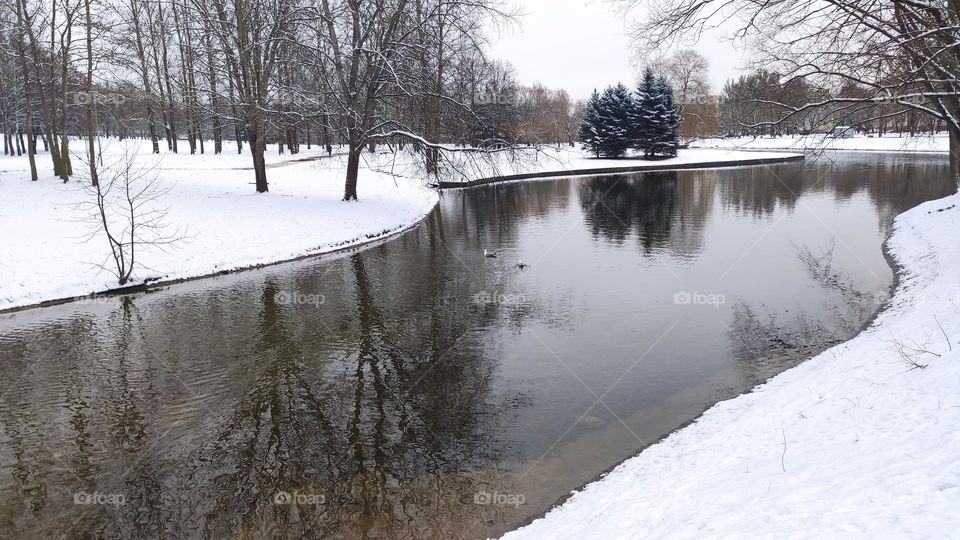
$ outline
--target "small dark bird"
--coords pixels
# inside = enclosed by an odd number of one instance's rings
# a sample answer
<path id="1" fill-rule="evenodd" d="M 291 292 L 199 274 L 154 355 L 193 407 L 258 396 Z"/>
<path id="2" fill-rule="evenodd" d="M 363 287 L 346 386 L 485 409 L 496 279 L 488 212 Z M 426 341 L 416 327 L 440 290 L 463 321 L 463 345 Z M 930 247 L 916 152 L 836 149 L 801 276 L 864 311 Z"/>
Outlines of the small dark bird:
<path id="1" fill-rule="evenodd" d="M 489 251 L 485 248 L 483 251 L 484 256 L 488 258 L 494 258 L 498 257 L 496 252 Z"/>
<path id="2" fill-rule="evenodd" d="M 523 260 L 518 260 L 517 267 L 521 270 L 523 270 L 529 266 L 529 265 L 526 264 L 521 261 Z"/>

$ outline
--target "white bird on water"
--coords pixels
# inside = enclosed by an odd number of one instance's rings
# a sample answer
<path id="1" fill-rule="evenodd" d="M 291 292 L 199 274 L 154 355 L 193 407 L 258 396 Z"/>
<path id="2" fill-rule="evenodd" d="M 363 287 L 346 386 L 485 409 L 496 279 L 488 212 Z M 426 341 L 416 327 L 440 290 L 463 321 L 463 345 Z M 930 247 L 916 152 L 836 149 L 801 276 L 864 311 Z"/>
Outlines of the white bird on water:
<path id="1" fill-rule="evenodd" d="M 483 251 L 484 256 L 488 258 L 494 258 L 498 257 L 496 252 L 489 251 L 485 248 Z"/>

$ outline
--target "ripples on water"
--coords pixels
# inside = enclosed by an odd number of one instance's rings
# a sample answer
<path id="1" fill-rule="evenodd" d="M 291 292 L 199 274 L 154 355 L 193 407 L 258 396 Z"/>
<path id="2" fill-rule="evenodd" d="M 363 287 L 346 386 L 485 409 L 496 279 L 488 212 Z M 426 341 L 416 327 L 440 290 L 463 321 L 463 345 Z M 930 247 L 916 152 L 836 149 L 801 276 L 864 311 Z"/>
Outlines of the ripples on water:
<path id="1" fill-rule="evenodd" d="M 895 213 L 952 192 L 944 159 L 849 155 L 805 164 L 548 181 L 446 192 L 439 208 L 416 230 L 366 251 L 185 284 L 154 293 L 22 312 L 0 318 L 0 537 L 136 537 L 483 537 L 510 529 L 541 513 L 564 495 L 691 419 L 717 401 L 735 395 L 852 334 L 873 314 L 892 279 L 880 248 Z M 74 504 L 78 493 L 122 496 L 123 504 Z M 675 294 L 724 302 L 677 304 Z M 275 504 L 279 492 L 290 494 L 295 504 Z M 484 247 L 500 251 L 497 260 L 482 257 Z M 519 257 L 532 266 L 522 272 L 514 266 Z"/>

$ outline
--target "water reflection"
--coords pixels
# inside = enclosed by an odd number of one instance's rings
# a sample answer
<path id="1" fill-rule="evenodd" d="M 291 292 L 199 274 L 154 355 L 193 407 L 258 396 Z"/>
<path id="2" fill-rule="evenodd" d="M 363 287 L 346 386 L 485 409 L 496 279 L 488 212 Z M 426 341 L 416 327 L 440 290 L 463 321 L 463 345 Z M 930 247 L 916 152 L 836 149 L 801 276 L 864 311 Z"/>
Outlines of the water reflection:
<path id="1" fill-rule="evenodd" d="M 655 172 L 640 177 L 608 176 L 599 178 L 591 182 L 580 184 L 580 203 L 583 208 L 587 224 L 594 236 L 602 235 L 609 241 L 620 244 L 630 235 L 635 235 L 644 253 L 649 253 L 668 242 L 677 202 L 677 172 Z"/>
<path id="2" fill-rule="evenodd" d="M 875 309 L 872 292 L 889 285 L 890 275 L 879 248 L 892 214 L 952 191 L 942 159 L 860 156 L 843 161 L 524 183 L 445 193 L 441 206 L 416 231 L 359 253 L 178 286 L 158 293 L 18 313 L 0 318 L 0 529 L 2 536 L 126 538 L 193 537 L 482 537 L 502 532 L 541 512 L 559 498 L 723 398 L 740 392 L 856 331 Z M 672 297 L 679 289 L 723 294 L 728 302 L 718 306 L 677 305 Z M 523 507 L 475 504 L 480 490 L 526 496 Z M 84 494 L 122 494 L 126 504 L 74 504 Z M 276 504 L 280 492 L 301 496 L 291 504 Z M 482 257 L 485 246 L 502 252 L 497 260 Z M 522 272 L 513 263 L 521 256 L 533 266 Z M 313 295 L 314 302 L 292 302 L 297 295 Z"/>

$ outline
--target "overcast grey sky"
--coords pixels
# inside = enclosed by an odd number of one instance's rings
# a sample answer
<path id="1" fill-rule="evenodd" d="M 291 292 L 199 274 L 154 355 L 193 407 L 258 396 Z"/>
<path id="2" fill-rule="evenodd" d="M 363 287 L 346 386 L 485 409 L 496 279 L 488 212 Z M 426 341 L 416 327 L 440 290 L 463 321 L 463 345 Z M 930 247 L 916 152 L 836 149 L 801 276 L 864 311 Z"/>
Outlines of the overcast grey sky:
<path id="1" fill-rule="evenodd" d="M 510 61 L 515 67 L 521 84 L 541 83 L 548 87 L 565 89 L 576 99 L 586 98 L 595 87 L 601 88 L 617 82 L 632 85 L 636 78 L 636 68 L 631 64 L 632 54 L 627 36 L 628 24 L 605 0 L 511 0 L 524 14 L 518 22 L 503 30 L 492 46 L 495 57 Z M 714 92 L 719 92 L 725 80 L 738 74 L 736 69 L 740 64 L 740 52 L 714 35 L 706 35 L 693 47 L 707 57 L 710 63 L 710 78 Z"/>

